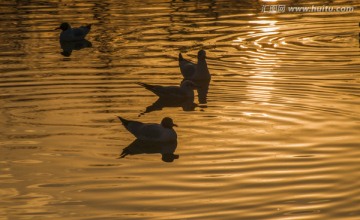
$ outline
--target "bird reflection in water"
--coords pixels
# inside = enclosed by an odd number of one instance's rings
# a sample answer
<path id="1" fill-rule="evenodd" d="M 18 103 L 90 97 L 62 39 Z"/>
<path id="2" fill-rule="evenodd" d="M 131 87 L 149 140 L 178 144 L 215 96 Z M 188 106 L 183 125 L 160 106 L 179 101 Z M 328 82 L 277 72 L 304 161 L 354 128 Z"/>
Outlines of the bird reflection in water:
<path id="1" fill-rule="evenodd" d="M 118 159 L 124 158 L 129 155 L 150 154 L 155 154 L 159 153 L 162 155 L 161 159 L 165 162 L 172 162 L 176 159 L 179 159 L 179 155 L 175 154 L 174 153 L 177 147 L 177 140 L 165 142 L 153 141 L 148 141 L 137 139 L 136 139 L 128 146 L 123 149 Z"/>
<path id="2" fill-rule="evenodd" d="M 196 88 L 198 95 L 198 100 L 199 104 L 206 104 L 207 102 L 207 95 L 209 90 L 210 80 L 210 79 L 208 80 L 194 80 L 194 82 L 199 86 Z"/>
<path id="3" fill-rule="evenodd" d="M 180 107 L 184 110 L 182 111 L 194 111 L 195 109 L 198 105 L 195 103 L 194 102 L 194 98 L 191 99 L 191 98 L 183 100 L 181 99 L 172 99 L 158 98 L 153 104 L 148 106 L 143 112 L 139 114 L 139 117 L 148 113 L 155 111 L 159 111 L 166 107 Z"/>
<path id="4" fill-rule="evenodd" d="M 80 50 L 80 49 L 92 47 L 92 46 L 91 42 L 85 39 L 86 35 L 90 32 L 91 28 L 91 24 L 85 26 L 81 26 L 77 28 L 72 28 L 70 24 L 66 22 L 64 22 L 58 27 L 54 29 L 57 30 L 61 30 L 61 32 L 59 38 L 61 49 L 64 50 L 60 53 L 64 56 L 67 57 L 71 56 L 73 50 Z"/>
<path id="5" fill-rule="evenodd" d="M 194 89 L 199 86 L 189 80 L 184 80 L 180 86 L 170 86 L 152 85 L 144 83 L 136 83 L 158 96 L 158 100 L 155 101 L 152 105 L 148 106 L 144 112 L 139 115 L 140 116 L 153 111 L 161 110 L 165 107 L 182 107 L 184 111 L 193 111 L 197 105 L 194 102 Z"/>
<path id="6" fill-rule="evenodd" d="M 88 48 L 92 47 L 92 43 L 89 41 L 85 39 L 77 41 L 60 41 L 60 45 L 62 50 L 61 54 L 66 57 L 70 57 L 72 53 L 73 50 L 80 50 L 84 48 Z"/>

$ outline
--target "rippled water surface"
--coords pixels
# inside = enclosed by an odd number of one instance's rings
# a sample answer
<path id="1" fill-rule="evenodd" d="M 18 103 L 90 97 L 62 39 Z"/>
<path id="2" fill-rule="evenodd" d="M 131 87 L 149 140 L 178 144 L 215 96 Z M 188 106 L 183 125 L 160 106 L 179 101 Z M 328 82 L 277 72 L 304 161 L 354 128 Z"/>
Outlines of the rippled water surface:
<path id="1" fill-rule="evenodd" d="M 12 220 L 35 219 L 293 219 L 360 220 L 360 96 L 359 1 L 277 1 L 195 0 L 184 1 L 174 0 L 118 1 L 112 0 L 18 1 L 10 0 L 0 2 L 0 219 Z M 155 106 L 156 97 L 135 82 L 165 85 L 178 85 L 182 80 L 177 61 L 179 51 L 188 59 L 195 60 L 199 49 L 206 50 L 208 64 L 212 77 L 206 100 L 196 97 L 192 106 Z M 177 124 L 178 141 L 175 153 L 180 156 L 171 163 L 163 162 L 156 148 L 145 154 L 143 150 L 119 159 L 122 150 L 134 141 L 134 137 L 122 127 L 115 115 L 145 122 L 158 122 L 165 116 L 171 116 Z M 92 23 L 92 29 L 85 43 L 59 45 L 59 31 L 53 30 L 64 20 L 75 26 Z M 354 6 L 354 12 L 270 13 L 261 11 L 264 5 L 280 5 L 291 6 Z"/>

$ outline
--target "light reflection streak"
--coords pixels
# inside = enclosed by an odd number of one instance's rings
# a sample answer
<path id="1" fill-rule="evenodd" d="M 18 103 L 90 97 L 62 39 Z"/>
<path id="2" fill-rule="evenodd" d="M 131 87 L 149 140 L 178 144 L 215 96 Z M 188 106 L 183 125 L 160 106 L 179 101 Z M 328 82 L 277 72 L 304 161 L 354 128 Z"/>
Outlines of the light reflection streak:
<path id="1" fill-rule="evenodd" d="M 248 83 L 245 87 L 247 91 L 246 95 L 249 100 L 260 104 L 269 103 L 272 98 L 275 89 L 273 85 L 275 81 L 274 73 L 275 74 L 274 68 L 279 66 L 280 61 L 276 54 L 277 53 L 268 54 L 266 50 L 273 50 L 279 46 L 279 43 L 274 43 L 275 38 L 269 38 L 269 36 L 279 34 L 279 26 L 275 25 L 279 22 L 275 20 L 270 20 L 266 17 L 258 17 L 259 20 L 248 22 L 255 25 L 253 29 L 257 31 L 248 31 L 246 35 L 255 38 L 251 41 L 250 41 L 243 37 L 239 37 L 233 40 L 233 44 L 242 49 L 251 49 L 251 47 L 257 47 L 256 51 L 246 51 L 251 55 L 250 60 L 252 60 L 255 65 L 253 69 L 250 72 Z M 264 115 L 261 113 L 244 112 L 243 114 L 247 116 L 255 116 L 268 117 L 268 115 Z M 280 42 L 285 45 L 285 40 L 283 39 Z M 259 82 L 259 79 L 265 79 L 265 81 Z"/>

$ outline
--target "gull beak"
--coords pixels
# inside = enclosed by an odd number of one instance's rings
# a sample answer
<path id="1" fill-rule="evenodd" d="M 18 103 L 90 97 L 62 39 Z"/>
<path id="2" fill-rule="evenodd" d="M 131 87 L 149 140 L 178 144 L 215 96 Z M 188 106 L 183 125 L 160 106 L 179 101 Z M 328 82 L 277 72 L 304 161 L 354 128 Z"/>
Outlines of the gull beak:
<path id="1" fill-rule="evenodd" d="M 58 27 L 53 30 L 58 30 L 62 28 Z"/>
<path id="2" fill-rule="evenodd" d="M 178 125 L 177 124 L 173 124 L 174 127 L 178 127 Z"/>

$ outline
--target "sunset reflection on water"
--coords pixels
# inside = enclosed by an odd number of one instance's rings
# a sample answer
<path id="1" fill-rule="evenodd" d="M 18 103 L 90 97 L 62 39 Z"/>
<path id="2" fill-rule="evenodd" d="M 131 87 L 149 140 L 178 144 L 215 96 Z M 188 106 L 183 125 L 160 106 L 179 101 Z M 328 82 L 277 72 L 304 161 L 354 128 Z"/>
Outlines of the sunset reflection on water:
<path id="1" fill-rule="evenodd" d="M 264 219 L 331 219 L 358 220 L 359 216 L 359 131 L 359 40 L 358 9 L 350 13 L 261 13 L 262 5 L 310 6 L 326 4 L 321 1 L 306 2 L 265 0 L 261 1 L 204 0 L 106 1 L 12 1 L 1 2 L 0 43 L 0 175 L 1 215 L 8 219 Z M 188 59 L 197 62 L 197 52 L 205 49 L 209 69 L 212 76 L 205 98 L 196 97 L 188 103 L 165 103 L 157 101 L 158 97 L 137 84 L 139 82 L 167 86 L 178 86 L 183 79 L 178 66 L 179 51 Z M 119 122 L 116 115 L 133 120 L 158 123 L 165 116 L 172 117 L 177 124 L 178 141 L 171 148 L 137 141 Z M 65 21 L 76 27 L 92 23 L 92 28 L 85 41 L 64 44 L 59 42 L 59 31 L 53 30 Z M 332 6 L 346 6 L 344 1 L 325 2 Z M 165 154 L 170 148 L 173 155 L 169 160 Z M 349 6 L 360 7 L 357 2 Z"/>

